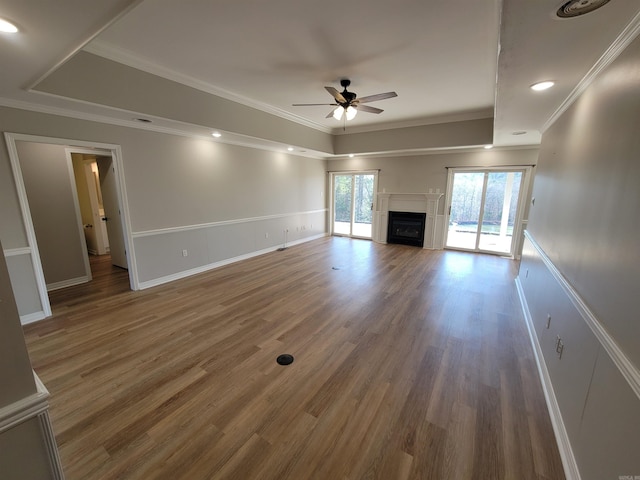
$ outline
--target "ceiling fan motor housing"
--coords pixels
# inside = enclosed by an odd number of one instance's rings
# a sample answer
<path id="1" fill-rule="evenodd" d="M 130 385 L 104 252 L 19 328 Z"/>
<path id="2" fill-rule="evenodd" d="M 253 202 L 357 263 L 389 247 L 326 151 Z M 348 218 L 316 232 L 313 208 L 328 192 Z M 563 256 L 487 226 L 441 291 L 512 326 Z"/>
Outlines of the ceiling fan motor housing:
<path id="1" fill-rule="evenodd" d="M 341 79 L 340 84 L 343 88 L 342 95 L 347 102 L 343 103 L 337 102 L 345 108 L 351 105 L 351 103 L 355 100 L 357 96 L 355 93 L 347 91 L 347 87 L 350 86 L 351 82 L 349 79 Z"/>
<path id="2" fill-rule="evenodd" d="M 355 100 L 357 95 L 356 94 L 352 92 L 347 92 L 346 87 L 342 93 L 342 95 L 346 101 L 346 104 L 349 105 Z"/>

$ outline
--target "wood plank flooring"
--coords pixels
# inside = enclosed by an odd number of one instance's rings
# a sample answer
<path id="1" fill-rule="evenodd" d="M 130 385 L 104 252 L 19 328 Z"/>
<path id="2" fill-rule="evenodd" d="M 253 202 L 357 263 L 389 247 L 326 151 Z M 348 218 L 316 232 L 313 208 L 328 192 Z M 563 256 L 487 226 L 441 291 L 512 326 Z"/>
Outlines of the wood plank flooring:
<path id="1" fill-rule="evenodd" d="M 91 285 L 74 287 L 52 294 L 53 317 L 24 329 L 34 368 L 52 393 L 51 414 L 67 479 L 181 479 L 458 480 L 565 479 L 514 284 L 515 262 L 503 258 L 449 251 L 435 251 L 332 237 L 264 255 L 146 291 L 129 292 L 127 274 L 104 264 Z M 276 356 L 290 352 L 296 359 L 289 367 L 276 364 Z"/>

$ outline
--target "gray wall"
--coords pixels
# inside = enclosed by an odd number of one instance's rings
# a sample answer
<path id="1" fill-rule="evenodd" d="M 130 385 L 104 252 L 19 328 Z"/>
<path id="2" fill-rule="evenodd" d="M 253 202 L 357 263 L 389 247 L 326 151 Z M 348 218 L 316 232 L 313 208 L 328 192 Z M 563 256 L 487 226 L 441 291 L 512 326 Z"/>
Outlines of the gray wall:
<path id="1" fill-rule="evenodd" d="M 534 332 L 548 376 L 547 381 L 557 400 L 559 412 L 583 480 L 595 480 L 640 474 L 640 396 L 640 320 L 636 303 L 640 297 L 640 262 L 638 213 L 640 209 L 640 135 L 640 39 L 636 39 L 584 92 L 543 136 L 533 194 L 536 203 L 530 208 L 528 233 L 519 276 Z M 561 357 L 556 350 L 558 337 L 565 344 Z"/>
<path id="2" fill-rule="evenodd" d="M 263 138 L 323 152 L 332 152 L 332 140 L 331 135 L 231 101 L 89 53 L 80 51 L 40 83 L 35 89 L 67 97 L 118 108 L 181 121 L 259 138 Z"/>
<path id="3" fill-rule="evenodd" d="M 36 392 L 35 384 L 21 326 L 5 261 L 3 254 L 0 258 L 0 387 L 0 409 L 27 396 Z"/>
<path id="4" fill-rule="evenodd" d="M 0 467 L 3 479 L 10 480 L 46 480 L 56 478 L 51 471 L 49 456 L 38 418 L 33 418 L 17 425 L 0 435 Z"/>
<path id="5" fill-rule="evenodd" d="M 534 190 L 535 204 L 530 213 L 529 231 L 556 266 L 584 299 L 611 335 L 636 365 L 640 368 L 640 317 L 637 312 L 637 301 L 640 296 L 640 250 L 638 246 L 640 227 L 638 220 L 640 213 L 640 138 L 638 131 L 640 120 L 640 42 L 636 40 L 623 54 L 544 135 Z"/>
<path id="6" fill-rule="evenodd" d="M 36 393 L 36 387 L 15 302 L 3 254 L 0 259 L 0 408 L 14 420 L 17 415 L 24 414 L 24 405 L 18 403 Z M 0 478 L 9 479 L 42 480 L 52 478 L 47 450 L 38 418 L 29 418 L 0 431 Z"/>
<path id="7" fill-rule="evenodd" d="M 337 135 L 334 139 L 334 154 L 348 154 L 354 152 L 378 152 L 433 148 L 445 148 L 476 147 L 493 143 L 493 118 L 484 118 L 480 119 L 434 124 L 377 131 Z"/>
<path id="8" fill-rule="evenodd" d="M 24 142 L 16 142 L 22 174 L 45 278 L 48 285 L 84 277 L 86 275 L 83 245 L 85 239 L 80 234 L 75 208 L 74 195 L 75 185 L 71 179 L 64 146 Z"/>
<path id="9" fill-rule="evenodd" d="M 125 188 L 128 198 L 139 280 L 148 286 L 225 261 L 282 245 L 284 240 L 283 229 L 289 229 L 289 242 L 323 235 L 326 230 L 326 161 L 292 155 L 223 144 L 207 139 L 191 138 L 8 108 L 0 107 L 0 131 L 120 145 L 122 150 Z M 0 154 L 0 237 L 6 248 L 20 249 L 28 246 L 6 148 L 1 148 Z M 23 270 L 31 264 L 23 259 L 29 255 L 22 255 L 13 262 L 11 276 L 17 294 L 21 316 L 34 313 L 20 301 L 33 303 L 36 286 L 31 273 Z M 187 258 L 182 256 L 183 248 L 189 251 Z"/>

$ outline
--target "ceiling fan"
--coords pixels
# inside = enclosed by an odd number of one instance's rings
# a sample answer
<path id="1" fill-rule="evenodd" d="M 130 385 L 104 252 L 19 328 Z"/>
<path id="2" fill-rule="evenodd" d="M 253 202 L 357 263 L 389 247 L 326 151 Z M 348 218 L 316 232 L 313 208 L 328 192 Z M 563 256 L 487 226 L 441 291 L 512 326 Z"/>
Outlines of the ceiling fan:
<path id="1" fill-rule="evenodd" d="M 321 106 L 326 105 L 335 107 L 325 118 L 333 117 L 339 121 L 344 113 L 346 121 L 354 118 L 358 111 L 361 111 L 378 114 L 384 111 L 378 108 L 362 104 L 398 96 L 396 92 L 387 92 L 363 97 L 358 99 L 356 93 L 347 91 L 347 88 L 351 83 L 349 79 L 340 79 L 340 85 L 345 89 L 340 93 L 336 88 L 326 86 L 325 89 L 335 98 L 335 104 L 315 103 L 317 104 L 294 104 L 291 106 Z"/>

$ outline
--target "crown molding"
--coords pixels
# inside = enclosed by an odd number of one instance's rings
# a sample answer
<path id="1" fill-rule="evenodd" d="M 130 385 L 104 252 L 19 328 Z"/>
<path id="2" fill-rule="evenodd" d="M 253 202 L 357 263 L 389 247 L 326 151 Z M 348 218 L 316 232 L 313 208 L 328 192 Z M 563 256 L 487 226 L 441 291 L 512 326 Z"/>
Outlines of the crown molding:
<path id="1" fill-rule="evenodd" d="M 173 120 L 169 121 L 175 126 L 156 125 L 153 121 L 169 122 L 167 119 L 115 108 L 110 109 L 127 114 L 133 117 L 140 116 L 154 120 L 150 123 L 143 123 L 133 120 L 127 120 L 99 114 L 52 106 L 0 97 L 0 106 L 76 119 L 101 123 L 159 133 L 199 139 L 219 143 L 304 157 L 318 159 L 325 159 L 327 153 L 311 151 L 304 148 L 295 150 L 291 152 L 286 150 L 288 145 L 276 143 L 228 132 L 221 131 L 224 136 L 214 139 L 208 132 L 212 129 L 202 126 Z M 40 94 L 57 98 L 64 98 L 52 94 L 37 92 Z M 207 132 L 199 133 L 189 131 L 198 128 Z M 96 106 L 89 102 L 77 101 L 84 104 Z"/>
<path id="2" fill-rule="evenodd" d="M 83 48 L 84 51 L 128 66 L 187 86 L 270 114 L 326 133 L 332 133 L 332 128 L 308 120 L 302 117 L 264 103 L 237 94 L 215 86 L 209 83 L 156 64 L 133 54 L 129 51 L 112 46 L 104 42 L 95 40 Z"/>
<path id="3" fill-rule="evenodd" d="M 580 81 L 567 97 L 559 106 L 542 126 L 541 133 L 546 132 L 555 122 L 580 96 L 599 75 L 610 65 L 617 59 L 620 55 L 640 33 L 640 11 L 630 22 L 604 53 Z"/>
<path id="4" fill-rule="evenodd" d="M 483 119 L 488 118 L 493 118 L 494 114 L 493 106 L 492 107 L 464 112 L 441 115 L 395 122 L 389 122 L 349 127 L 348 123 L 346 131 L 341 127 L 337 127 L 330 129 L 333 135 L 345 135 L 356 133 L 364 133 L 422 126 L 458 122 Z"/>

